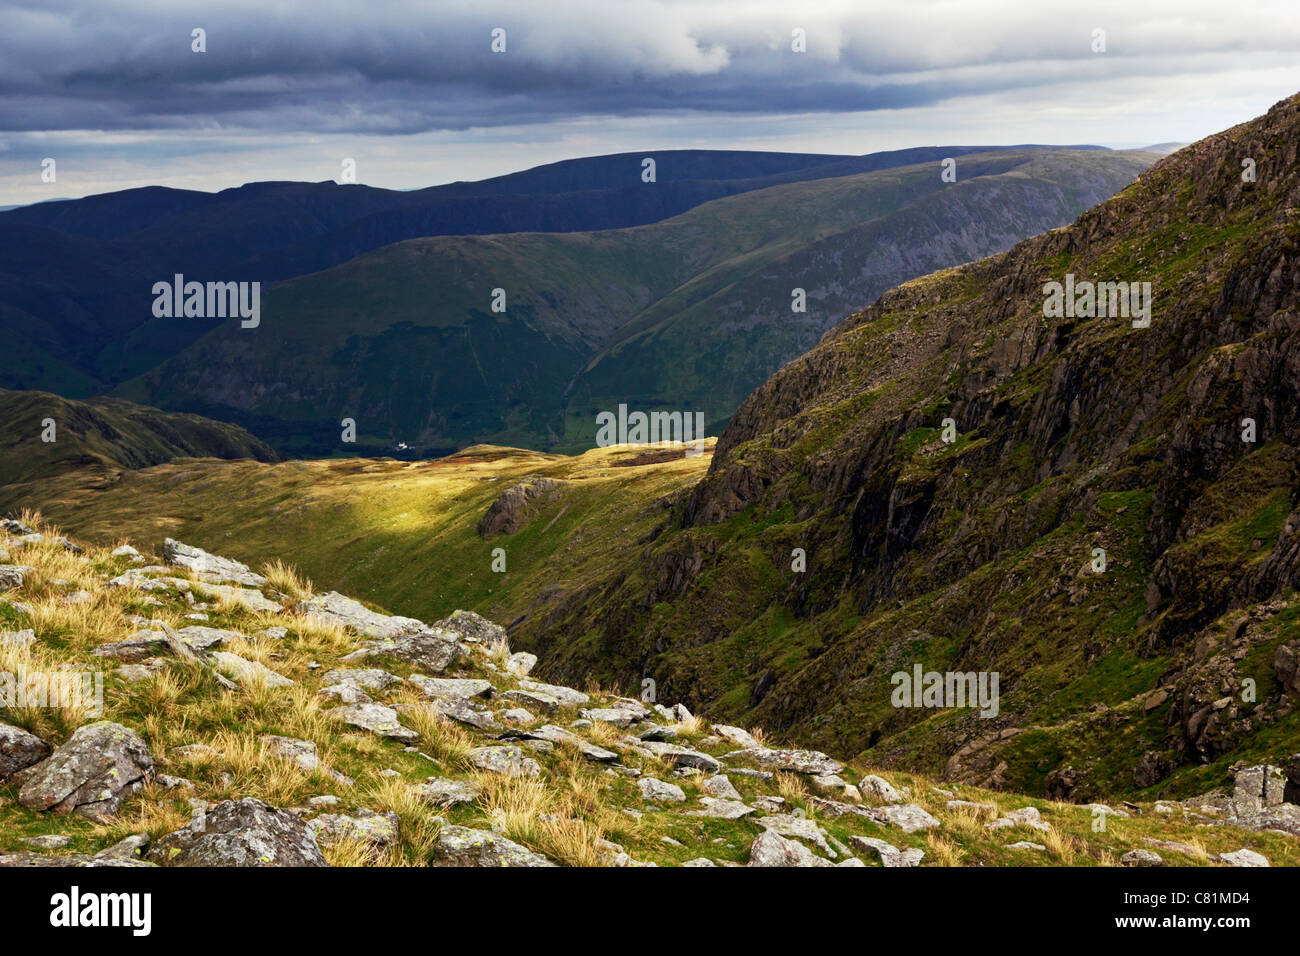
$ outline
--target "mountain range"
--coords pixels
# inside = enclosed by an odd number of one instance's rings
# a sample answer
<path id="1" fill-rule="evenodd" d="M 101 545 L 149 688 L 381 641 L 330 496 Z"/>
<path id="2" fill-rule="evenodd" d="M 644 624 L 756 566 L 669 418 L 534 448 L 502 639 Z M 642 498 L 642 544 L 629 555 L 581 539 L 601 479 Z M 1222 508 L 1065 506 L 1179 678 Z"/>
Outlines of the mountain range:
<path id="1" fill-rule="evenodd" d="M 573 160 L 490 180 L 405 192 L 321 183 L 260 183 L 212 194 L 155 187 L 20 208 L 0 215 L 0 327 L 30 345 L 0 360 L 0 385 L 82 397 L 105 393 L 169 410 L 195 412 L 241 424 L 286 455 L 444 452 L 485 441 L 562 451 L 591 446 L 595 412 L 628 400 L 652 409 L 699 410 L 717 432 L 746 394 L 853 308 L 907 278 L 1004 249 L 1020 238 L 1066 222 L 1134 178 L 1156 155 L 1082 148 L 931 147 L 855 157 L 710 151 L 674 151 Z M 218 319 L 155 317 L 152 287 L 178 274 L 196 282 L 263 282 L 265 322 L 256 330 Z M 357 421 L 357 443 L 343 445 L 339 421 Z M 642 158 L 656 160 L 656 181 L 642 182 Z M 943 159 L 955 161 L 956 182 L 941 179 Z M 794 289 L 804 289 L 805 310 L 794 312 Z M 504 312 L 493 311 L 496 288 L 504 291 Z"/>

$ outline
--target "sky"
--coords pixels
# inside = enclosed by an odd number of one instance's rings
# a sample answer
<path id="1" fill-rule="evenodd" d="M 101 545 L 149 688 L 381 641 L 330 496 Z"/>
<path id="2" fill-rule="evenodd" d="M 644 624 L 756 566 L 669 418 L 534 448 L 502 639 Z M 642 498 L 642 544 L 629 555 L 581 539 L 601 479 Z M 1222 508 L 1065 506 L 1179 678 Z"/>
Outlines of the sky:
<path id="1" fill-rule="evenodd" d="M 345 158 L 355 161 L 356 181 L 399 190 L 477 179 L 577 156 L 677 148 L 722 148 L 858 154 L 912 146 L 1044 143 L 1129 147 L 1197 139 L 1254 117 L 1300 89 L 1300 0 L 1061 2 L 1054 0 L 920 0 L 832 2 L 777 0 L 554 0 L 521 2 L 410 0 L 227 0 L 207 4 L 180 0 L 0 0 L 0 206 L 156 184 L 213 191 L 259 180 L 339 180 Z M 504 51 L 494 52 L 494 31 L 504 31 Z M 195 51 L 194 30 L 203 30 L 204 52 Z"/>

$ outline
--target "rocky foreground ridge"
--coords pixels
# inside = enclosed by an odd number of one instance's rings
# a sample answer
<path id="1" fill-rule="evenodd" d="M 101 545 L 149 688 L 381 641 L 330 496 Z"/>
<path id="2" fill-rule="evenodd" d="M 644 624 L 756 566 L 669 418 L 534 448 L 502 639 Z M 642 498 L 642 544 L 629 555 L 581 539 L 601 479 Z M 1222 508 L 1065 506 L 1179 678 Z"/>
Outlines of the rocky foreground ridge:
<path id="1" fill-rule="evenodd" d="M 1240 769 L 1233 791 L 1177 802 L 1072 805 L 931 782 L 905 773 L 878 774 L 819 752 L 776 745 L 755 730 L 712 723 L 681 706 L 547 683 L 533 675 L 534 655 L 510 652 L 504 628 L 464 610 L 433 624 L 382 613 L 338 592 L 319 593 L 281 563 L 261 572 L 168 538 L 157 562 L 126 543 L 111 549 L 78 546 L 28 515 L 0 529 L 0 866 L 382 865 L 499 866 L 605 865 L 774 866 L 1057 865 L 1266 865 L 1300 861 L 1300 761 Z M 53 676 L 100 675 L 103 693 L 49 700 Z"/>

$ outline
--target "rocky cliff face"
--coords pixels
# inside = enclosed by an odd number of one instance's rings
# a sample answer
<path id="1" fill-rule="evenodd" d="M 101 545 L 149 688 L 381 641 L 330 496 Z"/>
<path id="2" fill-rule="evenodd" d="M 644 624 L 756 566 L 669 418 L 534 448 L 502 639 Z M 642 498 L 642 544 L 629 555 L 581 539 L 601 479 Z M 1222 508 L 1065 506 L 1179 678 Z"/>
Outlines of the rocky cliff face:
<path id="1" fill-rule="evenodd" d="M 614 583 L 558 625 L 608 616 L 599 646 L 620 673 L 651 672 L 664 684 L 820 743 L 868 751 L 883 762 L 917 762 L 957 778 L 1076 796 L 1157 785 L 1180 767 L 1208 765 L 1207 774 L 1226 774 L 1230 759 L 1297 736 L 1293 672 L 1300 437 L 1300 175 L 1300 98 L 1290 98 L 1263 117 L 1180 150 L 1071 225 L 1024 242 L 1007 253 L 904 284 L 827 334 L 819 346 L 778 373 L 744 402 L 721 438 L 708 476 L 679 503 L 676 521 L 649 546 L 634 585 Z M 1000 673 L 1002 699 L 998 717 L 891 707 L 889 675 L 918 661 L 930 669 Z M 1123 314 L 1045 317 L 1048 283 L 1151 283 L 1150 325 Z M 567 652 L 568 667 L 593 665 L 590 641 Z M 647 616 L 645 610 L 668 600 L 674 610 Z"/>

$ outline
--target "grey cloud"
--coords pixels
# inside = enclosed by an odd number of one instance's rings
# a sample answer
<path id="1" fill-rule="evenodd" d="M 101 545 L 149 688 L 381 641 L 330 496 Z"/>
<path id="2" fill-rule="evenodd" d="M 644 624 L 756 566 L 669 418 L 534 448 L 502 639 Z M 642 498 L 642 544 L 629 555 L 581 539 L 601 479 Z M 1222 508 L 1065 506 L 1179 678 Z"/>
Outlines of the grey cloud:
<path id="1" fill-rule="evenodd" d="M 233 129 L 295 132 L 397 134 L 548 122 L 585 116 L 632 116 L 683 111 L 766 114 L 870 111 L 922 106 L 951 98 L 1052 85 L 1096 66 L 1088 44 L 1095 25 L 1107 29 L 1109 75 L 1147 75 L 1170 55 L 1300 51 L 1300 31 L 1293 16 L 1267 26 L 1211 3 L 1150 4 L 1141 12 L 1128 3 L 1057 5 L 924 3 L 815 5 L 806 10 L 779 3 L 572 0 L 567 3 L 341 3 L 328 0 L 271 4 L 240 1 L 207 8 L 179 9 L 172 2 L 54 1 L 0 6 L 7 29 L 0 36 L 0 128 L 8 131 Z M 490 29 L 505 26 L 510 49 L 502 56 L 489 52 Z M 190 53 L 190 30 L 197 25 L 207 30 L 208 53 Z M 807 29 L 809 53 L 789 53 L 790 29 Z"/>

